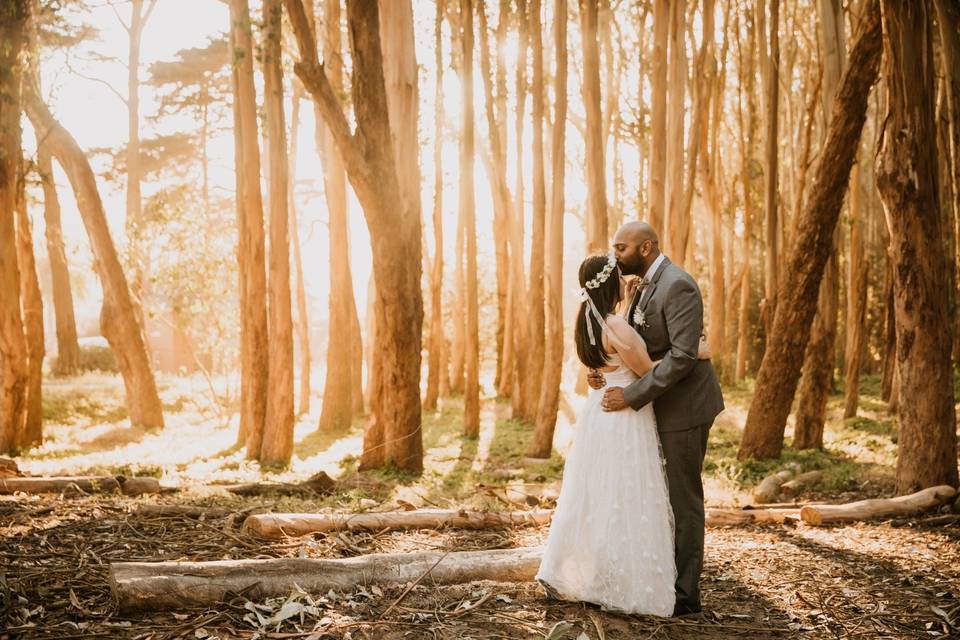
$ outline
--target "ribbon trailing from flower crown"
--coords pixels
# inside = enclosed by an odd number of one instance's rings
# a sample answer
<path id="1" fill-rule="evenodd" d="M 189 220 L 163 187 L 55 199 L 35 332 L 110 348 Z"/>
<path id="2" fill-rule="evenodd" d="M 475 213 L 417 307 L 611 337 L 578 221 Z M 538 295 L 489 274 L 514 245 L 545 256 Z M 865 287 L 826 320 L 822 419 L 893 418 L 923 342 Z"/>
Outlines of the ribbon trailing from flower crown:
<path id="1" fill-rule="evenodd" d="M 591 312 L 600 325 L 602 330 L 607 330 L 608 328 L 604 318 L 600 313 L 586 289 L 582 288 L 579 293 L 585 303 L 584 312 L 589 339 L 591 345 L 596 346 L 597 344 L 591 321 Z"/>

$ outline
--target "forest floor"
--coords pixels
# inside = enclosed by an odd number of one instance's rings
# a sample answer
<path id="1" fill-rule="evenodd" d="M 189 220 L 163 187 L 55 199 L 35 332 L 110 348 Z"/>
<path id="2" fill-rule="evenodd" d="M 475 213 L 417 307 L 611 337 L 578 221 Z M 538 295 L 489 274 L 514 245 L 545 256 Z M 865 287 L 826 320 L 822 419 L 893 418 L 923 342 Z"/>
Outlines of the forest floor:
<path id="1" fill-rule="evenodd" d="M 417 585 L 393 608 L 405 588 L 367 588 L 250 602 L 243 595 L 204 610 L 123 616 L 115 609 L 107 577 L 111 561 L 208 560 L 287 557 L 340 558 L 375 552 L 498 549 L 543 544 L 547 527 L 476 531 L 453 529 L 319 535 L 277 542 L 250 538 L 240 532 L 243 514 L 253 511 L 378 511 L 417 507 L 470 508 L 497 510 L 553 506 L 572 433 L 570 421 L 582 399 L 570 393 L 559 422 L 554 457 L 539 463 L 523 458 L 530 428 L 506 418 L 510 406 L 491 398 L 484 401 L 480 438 L 461 438 L 460 403 L 454 398 L 424 418 L 425 473 L 417 478 L 386 472 L 363 474 L 363 482 L 344 481 L 333 494 L 311 498 L 270 496 L 241 499 L 216 485 L 261 480 L 298 481 L 322 470 L 336 477 L 358 479 L 355 468 L 362 441 L 362 421 L 335 435 L 316 433 L 316 408 L 298 422 L 293 465 L 283 472 L 263 472 L 235 446 L 236 420 L 219 390 L 196 378 L 160 378 L 168 425 L 156 433 L 130 427 L 123 408 L 123 388 L 113 375 L 90 374 L 45 382 L 46 444 L 17 460 L 29 474 L 99 474 L 152 475 L 179 491 L 161 496 L 0 496 L 0 638 L 350 638 L 354 639 L 449 638 L 633 639 L 638 638 L 924 638 L 960 635 L 960 524 L 933 525 L 926 516 L 844 526 L 816 527 L 794 524 L 707 529 L 703 591 L 705 614 L 697 620 L 615 615 L 592 605 L 549 601 L 535 584 L 479 582 L 457 586 Z M 840 420 L 840 397 L 832 398 L 824 452 L 786 451 L 780 463 L 737 462 L 735 452 L 751 391 L 750 384 L 724 389 L 728 407 L 713 429 L 704 474 L 708 507 L 748 505 L 750 488 L 773 468 L 792 461 L 824 472 L 824 481 L 798 499 L 838 502 L 892 494 L 895 462 L 894 425 L 878 397 L 875 379 L 863 383 L 859 417 Z M 231 514 L 222 518 L 150 517 L 135 510 L 145 502 L 226 507 Z M 266 617 L 288 600 L 302 604 L 307 613 L 264 628 L 250 614 L 255 607 Z"/>

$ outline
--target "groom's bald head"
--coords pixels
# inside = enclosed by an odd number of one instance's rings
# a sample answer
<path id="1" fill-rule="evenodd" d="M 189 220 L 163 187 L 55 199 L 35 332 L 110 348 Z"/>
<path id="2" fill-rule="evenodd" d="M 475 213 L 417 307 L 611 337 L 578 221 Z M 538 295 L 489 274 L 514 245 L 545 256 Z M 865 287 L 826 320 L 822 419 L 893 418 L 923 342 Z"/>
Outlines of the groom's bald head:
<path id="1" fill-rule="evenodd" d="M 659 240 L 655 229 L 648 223 L 641 220 L 626 222 L 618 230 L 613 239 L 612 246 L 622 271 L 626 275 L 643 275 L 659 254 Z"/>

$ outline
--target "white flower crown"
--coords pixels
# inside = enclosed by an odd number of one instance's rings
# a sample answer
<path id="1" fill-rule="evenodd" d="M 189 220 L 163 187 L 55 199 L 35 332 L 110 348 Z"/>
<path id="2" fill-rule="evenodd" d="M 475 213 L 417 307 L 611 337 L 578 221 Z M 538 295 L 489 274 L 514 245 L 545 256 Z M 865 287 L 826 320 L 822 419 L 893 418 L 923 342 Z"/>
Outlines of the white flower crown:
<path id="1" fill-rule="evenodd" d="M 616 267 L 617 263 L 616 257 L 613 253 L 609 253 L 607 263 L 599 273 L 592 279 L 585 283 L 585 287 L 588 289 L 596 289 L 608 279 L 613 271 Z"/>

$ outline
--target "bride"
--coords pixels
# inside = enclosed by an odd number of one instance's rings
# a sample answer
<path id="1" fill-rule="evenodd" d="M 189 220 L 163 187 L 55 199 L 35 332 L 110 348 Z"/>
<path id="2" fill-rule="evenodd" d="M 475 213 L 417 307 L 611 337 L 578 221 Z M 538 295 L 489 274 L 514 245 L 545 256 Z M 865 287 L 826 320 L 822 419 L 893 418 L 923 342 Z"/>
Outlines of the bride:
<path id="1" fill-rule="evenodd" d="M 676 570 L 674 560 L 673 520 L 652 403 L 637 411 L 603 412 L 600 405 L 605 390 L 592 390 L 576 425 L 574 441 L 564 468 L 563 483 L 537 578 L 549 596 L 559 599 L 592 602 L 606 609 L 625 613 L 670 616 L 674 610 Z M 579 267 L 582 303 L 574 331 L 578 357 L 585 366 L 602 371 L 608 385 L 625 387 L 655 367 L 639 334 L 621 317 L 615 314 L 618 303 L 629 298 L 614 256 L 589 256 Z M 701 358 L 709 357 L 709 350 L 701 343 Z"/>

